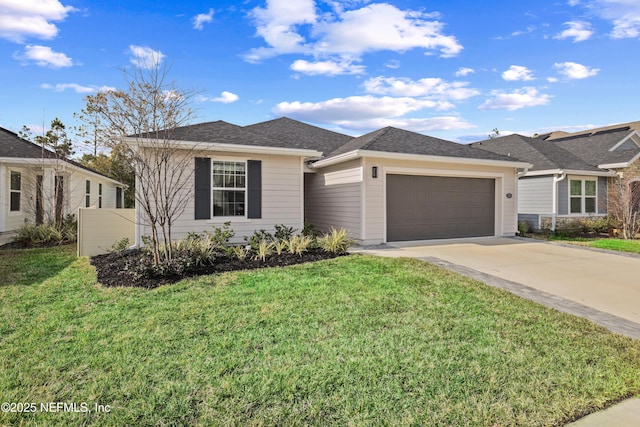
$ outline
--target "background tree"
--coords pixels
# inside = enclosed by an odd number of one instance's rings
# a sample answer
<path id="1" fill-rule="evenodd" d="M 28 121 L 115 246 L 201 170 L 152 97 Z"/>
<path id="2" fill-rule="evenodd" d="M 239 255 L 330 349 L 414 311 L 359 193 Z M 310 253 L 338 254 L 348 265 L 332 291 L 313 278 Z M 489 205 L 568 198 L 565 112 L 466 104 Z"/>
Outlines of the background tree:
<path id="1" fill-rule="evenodd" d="M 609 187 L 609 196 L 608 207 L 609 213 L 616 221 L 620 223 L 623 239 L 634 239 L 640 232 L 640 165 L 634 165 L 626 170 L 617 177 L 610 180 Z"/>
<path id="2" fill-rule="evenodd" d="M 172 227 L 176 219 L 184 210 L 190 195 L 190 184 L 194 169 L 195 146 L 178 146 L 172 137 L 174 130 L 189 123 L 193 116 L 189 101 L 196 93 L 179 89 L 175 82 L 168 80 L 168 68 L 156 62 L 145 63 L 124 72 L 125 89 L 102 92 L 85 97 L 86 106 L 82 113 L 92 120 L 89 124 L 94 126 L 95 140 L 103 142 L 113 151 L 129 160 L 135 174 L 135 200 L 144 217 L 142 221 L 151 231 L 150 242 L 155 264 L 171 262 L 172 257 Z"/>
<path id="3" fill-rule="evenodd" d="M 499 137 L 500 136 L 500 132 L 499 132 L 498 128 L 494 128 L 490 134 L 488 134 L 488 136 L 490 139 L 494 139 Z"/>
<path id="4" fill-rule="evenodd" d="M 64 214 L 64 207 L 67 202 L 67 198 L 71 198 L 72 194 L 65 194 L 65 180 L 69 180 L 72 173 L 70 169 L 66 167 L 66 162 L 75 153 L 72 142 L 66 131 L 66 127 L 58 117 L 51 121 L 49 129 L 41 135 L 34 135 L 30 128 L 25 125 L 19 133 L 20 137 L 40 145 L 42 149 L 41 163 L 38 172 L 26 174 L 22 177 L 24 186 L 35 190 L 35 197 L 25 199 L 24 211 L 34 215 L 37 223 L 45 223 L 53 225 L 59 229 L 63 226 Z"/>

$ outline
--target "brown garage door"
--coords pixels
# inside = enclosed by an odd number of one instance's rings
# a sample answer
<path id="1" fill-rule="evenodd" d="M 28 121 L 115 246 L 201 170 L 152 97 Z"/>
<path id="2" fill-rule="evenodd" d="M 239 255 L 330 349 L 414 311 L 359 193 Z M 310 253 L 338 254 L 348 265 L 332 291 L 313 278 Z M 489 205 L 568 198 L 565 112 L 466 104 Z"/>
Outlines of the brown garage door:
<path id="1" fill-rule="evenodd" d="M 493 236 L 495 220 L 495 179 L 400 175 L 387 175 L 386 203 L 387 217 L 387 241 L 398 241 L 468 237 Z"/>

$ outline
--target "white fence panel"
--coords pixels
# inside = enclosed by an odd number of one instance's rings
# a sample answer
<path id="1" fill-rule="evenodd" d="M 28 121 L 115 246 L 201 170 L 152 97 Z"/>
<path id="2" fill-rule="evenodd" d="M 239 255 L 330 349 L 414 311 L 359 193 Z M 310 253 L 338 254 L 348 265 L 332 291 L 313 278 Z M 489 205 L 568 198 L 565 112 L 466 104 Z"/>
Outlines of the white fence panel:
<path id="1" fill-rule="evenodd" d="M 80 208 L 78 211 L 78 233 L 77 252 L 78 256 L 91 256 L 106 253 L 111 248 L 113 244 L 127 237 L 132 246 L 135 242 L 135 209 L 108 209 Z"/>

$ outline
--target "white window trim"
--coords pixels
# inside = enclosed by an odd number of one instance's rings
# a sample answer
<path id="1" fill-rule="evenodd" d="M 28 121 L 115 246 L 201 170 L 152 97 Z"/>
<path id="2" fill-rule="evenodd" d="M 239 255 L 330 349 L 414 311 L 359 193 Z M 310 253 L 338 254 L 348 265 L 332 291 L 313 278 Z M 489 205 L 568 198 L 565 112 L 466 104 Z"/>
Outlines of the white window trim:
<path id="1" fill-rule="evenodd" d="M 210 223 L 241 222 L 250 222 L 251 220 L 247 217 L 248 209 L 248 158 L 222 157 L 211 157 L 211 171 L 210 175 L 211 191 L 210 216 Z M 245 166 L 245 185 L 244 189 L 245 195 L 245 207 L 243 216 L 214 216 L 214 201 L 213 192 L 217 190 L 237 191 L 233 189 L 222 187 L 214 187 L 213 176 L 214 162 L 242 162 Z"/>
<path id="2" fill-rule="evenodd" d="M 591 177 L 575 177 L 568 177 L 568 216 L 598 215 L 598 180 Z M 571 195 L 571 181 L 581 181 L 581 193 L 580 197 L 581 201 L 581 212 L 577 213 L 575 212 L 571 212 L 571 198 L 576 198 L 579 196 Z M 590 181 L 595 183 L 595 196 L 586 196 L 586 186 L 585 181 Z M 595 208 L 594 212 L 586 212 L 585 206 L 585 202 L 586 198 L 593 198 L 595 201 Z"/>
<path id="3" fill-rule="evenodd" d="M 9 173 L 8 186 L 9 189 L 8 194 L 8 202 L 7 200 L 8 214 L 11 215 L 23 215 L 23 205 L 24 201 L 22 195 L 23 197 L 24 179 L 24 174 L 23 170 L 19 169 L 9 169 Z M 11 194 L 17 191 L 20 195 L 20 208 L 17 210 L 11 210 Z M 11 173 L 16 173 L 20 174 L 20 190 L 11 190 Z"/>

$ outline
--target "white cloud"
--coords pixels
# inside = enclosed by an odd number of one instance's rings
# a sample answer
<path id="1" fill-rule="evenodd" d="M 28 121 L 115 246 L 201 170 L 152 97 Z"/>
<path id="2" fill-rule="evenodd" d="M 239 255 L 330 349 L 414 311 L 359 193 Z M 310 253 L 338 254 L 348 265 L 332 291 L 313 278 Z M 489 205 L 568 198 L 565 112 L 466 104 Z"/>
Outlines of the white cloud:
<path id="1" fill-rule="evenodd" d="M 507 81 L 527 81 L 534 80 L 532 75 L 532 71 L 526 67 L 522 66 L 512 65 L 510 68 L 502 73 L 502 78 Z"/>
<path id="2" fill-rule="evenodd" d="M 568 4 L 571 6 L 575 6 L 579 4 L 580 4 L 580 0 L 568 0 Z"/>
<path id="3" fill-rule="evenodd" d="M 356 61 L 367 52 L 387 50 L 401 52 L 417 48 L 430 52 L 438 50 L 443 57 L 455 56 L 463 49 L 455 37 L 443 34 L 444 25 L 436 19 L 437 15 L 417 11 L 401 10 L 394 6 L 386 3 L 378 3 L 351 10 L 343 10 L 348 6 L 354 6 L 359 2 L 347 3 L 343 2 L 331 12 L 320 15 L 316 14 L 316 3 L 312 0 L 268 0 L 266 8 L 259 7 L 252 10 L 257 35 L 263 38 L 268 46 L 252 49 L 244 58 L 250 62 L 257 62 L 270 57 L 290 53 L 305 54 L 328 58 L 338 57 L 342 60 Z"/>
<path id="4" fill-rule="evenodd" d="M 129 52 L 132 57 L 129 61 L 136 66 L 143 68 L 150 69 L 154 68 L 160 64 L 166 55 L 159 51 L 156 51 L 149 47 L 133 45 L 129 45 Z"/>
<path id="5" fill-rule="evenodd" d="M 548 76 L 547 81 L 551 83 L 555 83 L 559 81 L 559 79 L 555 77 L 549 77 Z"/>
<path id="6" fill-rule="evenodd" d="M 390 60 L 384 65 L 388 68 L 392 69 L 396 69 L 400 68 L 401 64 L 399 60 Z"/>
<path id="7" fill-rule="evenodd" d="M 206 101 L 217 102 L 227 104 L 235 102 L 239 100 L 239 96 L 231 92 L 227 91 L 222 91 L 219 97 L 210 98 L 204 97 L 198 97 L 197 101 L 198 100 L 202 102 Z"/>
<path id="8" fill-rule="evenodd" d="M 275 114 L 288 116 L 315 122 L 337 123 L 345 120 L 352 121 L 396 117 L 400 117 L 409 113 L 427 109 L 439 108 L 442 104 L 432 100 L 421 100 L 408 97 L 378 97 L 367 95 L 365 96 L 354 96 L 343 98 L 336 98 L 316 103 L 308 102 L 282 102 L 276 105 L 273 110 Z"/>
<path id="9" fill-rule="evenodd" d="M 497 110 L 504 109 L 510 111 L 514 111 L 523 108 L 549 104 L 551 97 L 550 95 L 538 93 L 538 89 L 531 87 L 525 87 L 510 93 L 504 93 L 497 91 L 493 91 L 493 98 L 489 99 L 479 106 L 479 109 L 484 110 Z"/>
<path id="10" fill-rule="evenodd" d="M 416 81 L 406 78 L 389 78 L 380 76 L 368 79 L 364 83 L 365 90 L 369 93 L 380 95 L 423 97 L 440 100 L 462 100 L 481 94 L 478 90 L 467 87 L 469 82 L 447 82 L 439 78 L 424 78 Z"/>
<path id="11" fill-rule="evenodd" d="M 84 86 L 79 84 L 73 83 L 57 84 L 53 85 L 44 83 L 40 85 L 41 88 L 54 91 L 55 92 L 63 92 L 67 90 L 72 90 L 77 93 L 84 94 L 90 93 L 101 92 L 115 91 L 117 89 L 115 87 L 103 86 L 98 87 L 93 85 L 89 86 Z"/>
<path id="12" fill-rule="evenodd" d="M 193 28 L 198 30 L 202 30 L 204 28 L 204 24 L 212 22 L 214 13 L 214 9 L 209 9 L 208 13 L 205 14 L 203 13 L 196 15 L 193 19 Z"/>
<path id="13" fill-rule="evenodd" d="M 570 21 L 563 23 L 570 28 L 568 28 L 563 31 L 555 36 L 553 37 L 556 39 L 565 39 L 572 38 L 574 43 L 577 42 L 588 40 L 594 33 L 589 22 L 579 21 Z"/>
<path id="14" fill-rule="evenodd" d="M 613 26 L 610 36 L 615 39 L 626 38 L 635 38 L 640 37 L 640 3 L 636 0 L 595 0 L 586 5 L 591 9 L 599 16 L 604 19 L 612 22 Z"/>
<path id="15" fill-rule="evenodd" d="M 527 30 L 521 30 L 511 33 L 511 36 L 518 36 L 531 33 L 536 30 L 536 27 L 534 26 L 529 26 L 525 29 Z"/>
<path id="16" fill-rule="evenodd" d="M 30 61 L 34 61 L 38 66 L 56 68 L 64 68 L 73 66 L 73 60 L 63 53 L 53 51 L 50 47 L 37 45 L 27 45 L 23 54 L 16 56 L 17 59 Z"/>
<path id="17" fill-rule="evenodd" d="M 470 74 L 475 73 L 475 70 L 471 68 L 466 67 L 462 67 L 458 69 L 455 74 L 456 77 L 461 77 L 466 76 Z"/>
<path id="18" fill-rule="evenodd" d="M 323 61 L 311 62 L 304 60 L 297 60 L 289 67 L 294 71 L 310 75 L 329 75 L 331 76 L 347 74 L 363 74 L 365 66 L 355 65 L 347 61 L 340 62 L 330 61 Z"/>
<path id="19" fill-rule="evenodd" d="M 570 79 L 582 79 L 590 77 L 597 75 L 600 70 L 599 69 L 591 68 L 581 64 L 573 62 L 564 62 L 562 63 L 555 63 L 554 66 L 558 71 L 561 74 L 565 76 Z"/>
<path id="20" fill-rule="evenodd" d="M 328 123 L 339 125 L 341 129 L 350 130 L 364 133 L 389 126 L 417 132 L 426 132 L 458 130 L 474 128 L 475 126 L 456 116 L 437 116 L 439 117 L 417 118 L 380 118 L 360 120 L 339 120 Z"/>
<path id="21" fill-rule="evenodd" d="M 57 0 L 0 0 L 0 37 L 14 42 L 21 43 L 27 38 L 32 37 L 43 39 L 53 39 L 58 33 L 58 29 L 54 22 L 60 22 L 64 20 L 68 14 L 76 10 L 71 6 L 65 6 Z"/>

